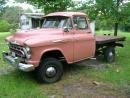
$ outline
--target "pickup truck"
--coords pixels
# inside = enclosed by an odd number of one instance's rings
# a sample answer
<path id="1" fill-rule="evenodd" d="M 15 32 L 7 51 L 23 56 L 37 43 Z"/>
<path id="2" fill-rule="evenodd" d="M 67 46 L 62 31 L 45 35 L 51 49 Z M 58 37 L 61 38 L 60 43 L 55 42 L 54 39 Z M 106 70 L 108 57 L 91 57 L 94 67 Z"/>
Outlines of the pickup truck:
<path id="1" fill-rule="evenodd" d="M 5 39 L 8 44 L 9 48 L 9 52 L 3 52 L 3 59 L 11 65 L 12 65 L 23 71 L 29 72 L 35 70 L 36 72 L 37 79 L 39 82 L 52 83 L 57 81 L 60 80 L 63 74 L 63 66 L 62 61 L 66 61 L 69 64 L 75 63 L 83 60 L 95 57 L 97 55 L 103 55 L 105 60 L 106 61 L 110 63 L 114 61 L 115 59 L 115 46 L 119 46 L 123 47 L 123 44 L 121 42 L 125 40 L 125 37 L 117 37 L 108 35 L 98 36 L 94 36 L 91 31 L 89 23 L 89 20 L 86 14 L 79 12 L 54 12 L 56 13 L 51 13 L 42 18 L 44 18 L 42 28 L 33 29 L 29 30 L 24 30 L 18 31 Z"/>

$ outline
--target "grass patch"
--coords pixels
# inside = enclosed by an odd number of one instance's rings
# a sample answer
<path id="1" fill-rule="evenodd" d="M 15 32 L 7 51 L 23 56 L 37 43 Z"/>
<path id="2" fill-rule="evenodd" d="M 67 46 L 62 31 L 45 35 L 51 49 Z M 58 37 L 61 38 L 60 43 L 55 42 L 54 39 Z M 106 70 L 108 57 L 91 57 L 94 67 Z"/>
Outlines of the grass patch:
<path id="1" fill-rule="evenodd" d="M 2 59 L 2 52 L 7 50 L 8 48 L 6 44 L 5 43 L 5 37 L 11 34 L 8 32 L 0 32 L 0 59 L 1 65 L 0 63 L 0 68 L 6 65 Z"/>
<path id="2" fill-rule="evenodd" d="M 23 73 L 16 71 L 8 75 L 6 75 L 0 76 L 0 97 L 3 98 L 48 98 L 43 94 L 44 93 L 40 91 L 39 86 L 35 81 L 28 76 L 28 74 Z"/>
<path id="3" fill-rule="evenodd" d="M 117 47 L 116 50 L 116 59 L 115 63 L 109 65 L 108 68 L 107 68 L 103 70 L 92 70 L 94 71 L 90 70 L 85 73 L 89 76 L 89 77 L 94 78 L 98 80 L 99 80 L 111 83 L 115 85 L 119 85 L 125 87 L 123 86 L 128 86 L 130 83 L 130 45 L 129 47 L 130 43 L 130 33 L 124 32 L 120 32 L 119 31 L 118 36 L 124 36 L 126 37 L 126 41 L 124 42 L 124 46 L 126 47 L 120 48 Z M 111 34 L 111 36 L 113 32 L 111 31 L 112 32 L 108 31 L 99 31 L 98 30 L 97 35 L 102 35 L 103 33 L 107 34 Z"/>

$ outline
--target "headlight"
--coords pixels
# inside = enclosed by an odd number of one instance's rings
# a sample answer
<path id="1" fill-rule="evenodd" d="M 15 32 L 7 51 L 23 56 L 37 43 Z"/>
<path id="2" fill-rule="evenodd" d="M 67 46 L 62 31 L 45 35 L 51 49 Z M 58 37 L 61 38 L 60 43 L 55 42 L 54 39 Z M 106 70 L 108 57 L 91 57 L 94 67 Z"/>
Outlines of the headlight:
<path id="1" fill-rule="evenodd" d="M 25 47 L 26 51 L 29 52 L 31 51 L 30 47 L 26 46 Z"/>
<path id="2" fill-rule="evenodd" d="M 31 58 L 31 48 L 30 47 L 26 45 L 24 49 L 25 49 L 25 53 L 28 60 L 29 59 Z"/>

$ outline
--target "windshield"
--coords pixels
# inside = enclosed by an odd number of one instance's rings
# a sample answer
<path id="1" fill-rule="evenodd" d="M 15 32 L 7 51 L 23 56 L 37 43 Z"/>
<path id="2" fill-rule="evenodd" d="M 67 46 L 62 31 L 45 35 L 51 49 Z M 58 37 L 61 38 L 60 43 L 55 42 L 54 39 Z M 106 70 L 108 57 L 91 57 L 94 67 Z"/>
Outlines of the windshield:
<path id="1" fill-rule="evenodd" d="M 68 17 L 58 16 L 52 16 L 48 17 L 45 17 L 42 27 L 43 28 L 62 28 L 66 27 L 69 20 L 69 18 Z"/>

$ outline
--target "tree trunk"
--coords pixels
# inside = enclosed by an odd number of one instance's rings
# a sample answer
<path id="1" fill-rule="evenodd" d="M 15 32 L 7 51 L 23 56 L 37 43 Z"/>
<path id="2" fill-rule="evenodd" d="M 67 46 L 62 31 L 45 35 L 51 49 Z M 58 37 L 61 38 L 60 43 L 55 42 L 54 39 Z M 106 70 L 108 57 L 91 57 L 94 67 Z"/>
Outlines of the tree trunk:
<path id="1" fill-rule="evenodd" d="M 119 23 L 115 23 L 114 30 L 114 36 L 117 36 L 118 28 Z"/>
<path id="2" fill-rule="evenodd" d="M 117 0 L 116 5 L 117 10 L 116 8 L 117 12 L 116 13 L 116 17 L 117 21 L 116 19 L 117 22 L 115 23 L 114 30 L 114 36 L 117 36 L 118 29 L 120 16 L 119 15 L 119 8 L 120 4 L 124 1 L 122 0 Z"/>

